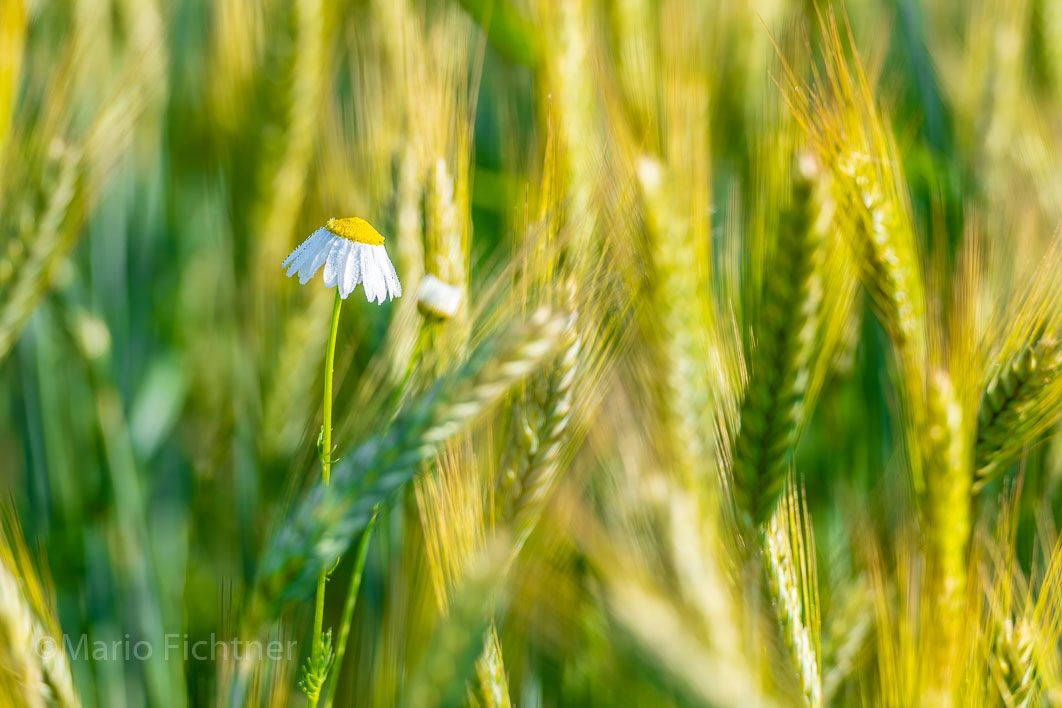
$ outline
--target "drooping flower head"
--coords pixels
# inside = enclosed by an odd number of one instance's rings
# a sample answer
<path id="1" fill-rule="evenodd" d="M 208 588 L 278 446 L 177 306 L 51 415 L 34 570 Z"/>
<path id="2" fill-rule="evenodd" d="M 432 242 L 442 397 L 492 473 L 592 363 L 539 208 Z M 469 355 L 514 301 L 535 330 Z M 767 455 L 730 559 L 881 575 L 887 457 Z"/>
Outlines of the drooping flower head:
<path id="1" fill-rule="evenodd" d="M 326 225 L 316 231 L 293 251 L 282 263 L 288 277 L 298 273 L 301 285 L 307 283 L 324 265 L 324 283 L 326 287 L 338 287 L 341 298 L 346 299 L 359 283 L 363 285 L 367 300 L 381 303 L 385 300 L 401 296 L 402 289 L 394 267 L 385 250 L 383 237 L 365 220 L 357 217 L 330 219 Z"/>

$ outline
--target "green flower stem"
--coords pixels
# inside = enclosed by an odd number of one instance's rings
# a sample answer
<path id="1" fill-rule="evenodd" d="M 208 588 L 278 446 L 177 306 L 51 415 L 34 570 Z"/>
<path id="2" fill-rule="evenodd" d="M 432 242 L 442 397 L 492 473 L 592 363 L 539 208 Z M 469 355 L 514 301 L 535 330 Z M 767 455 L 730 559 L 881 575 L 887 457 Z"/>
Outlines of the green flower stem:
<path id="1" fill-rule="evenodd" d="M 322 478 L 325 486 L 329 485 L 332 447 L 331 440 L 332 388 L 335 348 L 337 337 L 339 317 L 342 301 L 337 287 L 331 318 L 329 338 L 326 351 L 324 386 L 322 444 L 320 453 L 322 465 Z M 325 598 L 325 590 L 329 570 L 321 571 L 317 584 L 311 651 L 317 661 L 322 658 L 315 655 L 320 652 Z M 318 696 L 310 696 L 310 706 L 317 706 Z"/>
<path id="2" fill-rule="evenodd" d="M 343 613 L 338 640 L 335 650 L 336 654 L 334 663 L 328 679 L 327 687 L 324 692 L 325 698 L 324 707 L 330 708 L 334 700 L 339 672 L 342 666 L 344 655 L 365 565 L 369 543 L 373 532 L 378 510 L 377 506 L 368 524 L 362 534 L 355 559 L 353 571 L 348 590 Z"/>
<path id="3" fill-rule="evenodd" d="M 324 385 L 323 419 L 322 444 L 323 449 L 322 460 L 322 477 L 325 485 L 329 485 L 331 461 L 331 425 L 332 403 L 332 387 L 335 347 L 337 336 L 340 311 L 342 300 L 337 287 L 332 313 L 329 338 L 326 353 Z"/>

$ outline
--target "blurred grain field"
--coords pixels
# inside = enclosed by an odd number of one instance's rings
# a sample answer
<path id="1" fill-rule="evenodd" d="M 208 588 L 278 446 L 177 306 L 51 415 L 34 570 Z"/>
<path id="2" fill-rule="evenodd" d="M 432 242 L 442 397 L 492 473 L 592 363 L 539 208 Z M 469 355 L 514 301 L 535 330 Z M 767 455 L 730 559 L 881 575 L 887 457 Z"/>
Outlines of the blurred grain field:
<path id="1" fill-rule="evenodd" d="M 1034 706 L 1062 704 L 1062 489 L 1062 6 L 1050 0 L 871 0 L 847 3 L 766 0 L 0 0 L 0 705 L 24 706 L 787 706 Z M 332 217 L 364 217 L 383 235 L 404 294 L 380 305 L 284 275 L 284 257 Z"/>

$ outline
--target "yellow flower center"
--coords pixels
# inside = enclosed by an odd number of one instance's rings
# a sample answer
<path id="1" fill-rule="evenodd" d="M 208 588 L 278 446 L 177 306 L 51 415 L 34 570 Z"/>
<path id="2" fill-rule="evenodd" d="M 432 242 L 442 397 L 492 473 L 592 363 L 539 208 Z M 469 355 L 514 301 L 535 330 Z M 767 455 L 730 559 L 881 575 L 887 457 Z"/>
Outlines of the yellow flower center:
<path id="1" fill-rule="evenodd" d="M 356 217 L 329 219 L 326 225 L 326 229 L 336 235 L 355 242 L 371 245 L 384 245 L 384 238 L 366 220 Z"/>

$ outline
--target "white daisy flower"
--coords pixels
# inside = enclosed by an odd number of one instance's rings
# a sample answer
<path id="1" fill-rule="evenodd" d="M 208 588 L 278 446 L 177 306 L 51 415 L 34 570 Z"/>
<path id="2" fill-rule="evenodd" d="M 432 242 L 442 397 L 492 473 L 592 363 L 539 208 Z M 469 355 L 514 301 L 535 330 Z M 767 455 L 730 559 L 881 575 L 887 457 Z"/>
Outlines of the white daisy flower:
<path id="1" fill-rule="evenodd" d="M 338 287 L 341 298 L 346 299 L 359 283 L 363 285 L 367 300 L 381 303 L 385 300 L 401 296 L 402 290 L 396 271 L 385 250 L 383 237 L 366 221 L 357 217 L 331 219 L 296 248 L 282 263 L 288 277 L 298 273 L 301 285 L 307 283 L 324 265 L 324 283 L 326 287 Z"/>
<path id="2" fill-rule="evenodd" d="M 456 314 L 463 300 L 463 295 L 461 289 L 445 282 L 429 272 L 421 279 L 417 297 L 419 307 L 422 312 L 444 319 L 452 317 Z"/>

